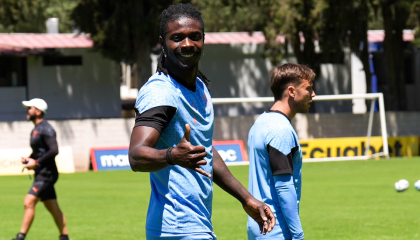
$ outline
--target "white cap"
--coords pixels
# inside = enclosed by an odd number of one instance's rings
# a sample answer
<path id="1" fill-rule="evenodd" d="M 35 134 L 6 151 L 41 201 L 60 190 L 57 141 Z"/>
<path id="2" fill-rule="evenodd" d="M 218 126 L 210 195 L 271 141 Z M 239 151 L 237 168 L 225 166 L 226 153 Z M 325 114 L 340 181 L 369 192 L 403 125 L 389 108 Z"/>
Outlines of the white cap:
<path id="1" fill-rule="evenodd" d="M 22 101 L 22 104 L 26 107 L 32 107 L 32 106 L 40 110 L 44 113 L 46 113 L 48 108 L 47 103 L 42 99 L 38 98 L 34 98 L 29 101 Z"/>

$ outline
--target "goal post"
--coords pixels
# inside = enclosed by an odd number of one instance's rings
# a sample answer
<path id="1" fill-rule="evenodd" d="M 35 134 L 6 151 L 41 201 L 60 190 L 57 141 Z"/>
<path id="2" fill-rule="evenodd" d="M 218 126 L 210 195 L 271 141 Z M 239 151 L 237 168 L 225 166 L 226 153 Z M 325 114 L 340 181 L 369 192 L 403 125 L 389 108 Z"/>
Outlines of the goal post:
<path id="1" fill-rule="evenodd" d="M 365 94 L 352 94 L 330 95 L 318 95 L 311 100 L 316 101 L 348 100 L 359 99 L 372 100 L 370 108 L 366 141 L 367 146 L 363 156 L 328 157 L 324 158 L 309 158 L 303 159 L 303 162 L 333 161 L 352 160 L 366 160 L 377 157 L 384 157 L 389 158 L 388 141 L 385 113 L 383 94 L 381 93 L 369 93 Z M 382 141 L 383 146 L 382 150 L 384 151 L 372 154 L 369 154 L 369 150 L 370 146 L 372 130 L 375 102 L 376 98 L 378 100 L 380 124 Z M 213 98 L 212 100 L 213 104 L 221 104 L 244 103 L 253 103 L 274 102 L 274 97 L 254 97 L 252 98 Z"/>

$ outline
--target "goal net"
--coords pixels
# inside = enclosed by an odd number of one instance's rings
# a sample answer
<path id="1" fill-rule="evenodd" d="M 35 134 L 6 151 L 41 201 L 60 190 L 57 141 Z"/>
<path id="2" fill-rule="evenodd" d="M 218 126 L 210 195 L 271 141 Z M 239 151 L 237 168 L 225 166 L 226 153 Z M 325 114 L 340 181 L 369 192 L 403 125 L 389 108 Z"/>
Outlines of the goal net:
<path id="1" fill-rule="evenodd" d="M 388 142 L 383 95 L 382 93 L 370 93 L 366 94 L 354 94 L 332 95 L 319 95 L 313 98 L 313 101 L 336 101 L 361 99 L 370 100 L 370 108 L 368 113 L 368 123 L 366 127 L 366 135 L 363 140 L 362 146 L 355 149 L 350 148 L 344 149 L 327 149 L 315 148 L 309 153 L 304 153 L 304 147 L 308 145 L 305 143 L 306 139 L 300 139 L 302 150 L 304 157 L 303 162 L 331 161 L 354 160 L 366 160 L 379 157 L 384 157 L 389 158 L 389 151 L 388 147 Z M 214 105 L 218 104 L 249 103 L 261 103 L 274 102 L 273 97 L 257 97 L 255 98 L 215 98 L 212 100 Z M 376 152 L 372 147 L 372 140 L 379 141 L 378 137 L 372 138 L 372 131 L 375 106 L 376 100 L 378 103 L 378 110 L 380 129 L 381 134 L 379 137 L 383 146 Z M 352 138 L 348 138 L 347 141 L 352 141 Z M 333 114 L 329 114 L 330 117 L 334 117 Z M 347 154 L 347 152 L 353 152 L 353 154 Z M 330 139 L 330 141 L 335 141 L 335 139 Z"/>

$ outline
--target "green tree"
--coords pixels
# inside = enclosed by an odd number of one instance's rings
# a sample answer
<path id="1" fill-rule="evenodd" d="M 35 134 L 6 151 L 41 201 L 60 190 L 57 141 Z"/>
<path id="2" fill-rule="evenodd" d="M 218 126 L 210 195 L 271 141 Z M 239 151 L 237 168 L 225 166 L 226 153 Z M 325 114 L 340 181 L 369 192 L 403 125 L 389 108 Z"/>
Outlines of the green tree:
<path id="1" fill-rule="evenodd" d="M 344 58 L 344 54 L 343 49 L 347 47 L 351 50 L 351 52 L 356 54 L 361 61 L 364 69 L 367 89 L 367 92 L 371 92 L 371 78 L 369 58 L 367 33 L 370 13 L 372 8 L 372 4 L 366 0 L 337 1 L 331 0 L 324 0 L 326 5 L 323 9 L 322 15 L 323 19 L 322 25 L 319 36 L 320 40 L 320 47 L 322 50 L 322 61 L 327 62 L 341 62 Z"/>
<path id="2" fill-rule="evenodd" d="M 16 32 L 39 33 L 46 33 L 46 26 L 45 22 L 47 19 L 52 17 L 59 18 L 59 32 L 72 32 L 72 23 L 69 17 L 70 13 L 77 3 L 77 0 L 68 0 L 64 1 L 58 0 L 0 0 L 0 32 L 4 32 L 11 33 Z"/>
<path id="3" fill-rule="evenodd" d="M 136 65 L 138 88 L 147 81 L 151 74 L 151 62 L 150 58 L 151 48 L 155 46 L 158 42 L 159 17 L 161 12 L 170 5 L 176 3 L 189 1 L 165 0 L 126 0 L 122 1 L 106 0 L 80 0 L 78 4 L 71 15 L 76 27 L 81 31 L 90 34 L 94 42 L 94 47 L 104 55 L 118 61 Z"/>
<path id="4" fill-rule="evenodd" d="M 206 32 L 230 32 L 246 31 L 251 32 L 257 29 L 261 30 L 266 22 L 264 14 L 261 10 L 261 7 L 274 1 L 270 0 L 193 0 L 192 4 L 198 8 L 202 12 L 202 16 L 205 23 Z"/>
<path id="5" fill-rule="evenodd" d="M 420 0 L 415 0 L 411 8 L 410 16 L 408 20 L 408 24 L 410 28 L 415 29 L 415 38 L 413 42 L 414 45 L 418 47 L 420 47 Z"/>
<path id="6" fill-rule="evenodd" d="M 193 0 L 193 4 L 202 11 L 206 26 L 207 31 L 247 31 L 251 33 L 254 31 L 263 31 L 267 40 L 265 56 L 269 58 L 273 64 L 277 64 L 284 56 L 288 54 L 287 47 L 283 47 L 276 40 L 279 33 L 284 33 L 292 43 L 298 62 L 303 63 L 311 63 L 311 57 L 314 53 L 314 47 L 313 42 L 309 41 L 304 43 L 304 50 L 301 52 L 299 32 L 302 32 L 304 36 L 313 39 L 314 31 L 316 27 L 316 18 L 313 13 L 314 0 Z"/>
<path id="7" fill-rule="evenodd" d="M 59 32 L 62 33 L 69 33 L 73 32 L 74 28 L 74 22 L 71 20 L 70 16 L 73 10 L 77 5 L 79 1 L 80 0 L 49 0 L 49 4 L 47 8 L 43 10 L 46 18 L 58 18 L 59 20 Z"/>
<path id="8" fill-rule="evenodd" d="M 316 72 L 319 72 L 319 60 L 316 55 L 315 48 L 315 44 L 314 40 L 319 37 L 320 28 L 323 26 L 322 21 L 323 19 L 321 15 L 327 6 L 325 1 L 315 0 L 277 0 L 277 10 L 269 11 L 273 13 L 272 18 L 276 19 L 276 23 L 273 27 L 280 33 L 286 35 L 286 39 L 290 42 L 293 48 L 293 54 L 296 56 L 298 63 L 308 65 L 316 70 Z M 264 32 L 271 43 L 274 38 L 273 34 L 268 34 L 269 29 L 265 29 Z M 301 36 L 305 39 L 303 42 Z"/>
<path id="9" fill-rule="evenodd" d="M 386 69 L 389 93 L 389 99 L 387 108 L 393 110 L 405 110 L 407 107 L 407 101 L 405 91 L 406 86 L 405 84 L 404 61 L 404 52 L 403 31 L 407 26 L 408 21 L 414 1 L 412 0 L 380 0 L 376 2 L 380 7 L 382 13 L 383 23 L 385 34 L 384 46 L 386 61 Z"/>
<path id="10" fill-rule="evenodd" d="M 371 77 L 367 33 L 368 29 L 384 28 L 386 36 L 385 40 L 386 68 L 389 85 L 389 109 L 406 109 L 404 70 L 404 62 L 403 29 L 408 26 L 420 28 L 420 0 L 350 0 L 344 1 L 328 0 L 193 0 L 193 2 L 203 13 L 207 29 L 214 31 L 263 31 L 267 40 L 265 56 L 270 58 L 272 63 L 276 64 L 283 58 L 288 56 L 287 46 L 279 44 L 276 40 L 277 34 L 285 34 L 286 42 L 291 44 L 293 52 L 299 63 L 309 65 L 316 70 L 321 62 L 329 62 L 336 63 L 345 59 L 343 50 L 346 46 L 361 59 L 365 72 L 367 91 L 371 93 Z M 318 40 L 321 54 L 316 54 L 314 40 Z M 303 43 L 300 36 L 304 37 L 305 41 Z M 416 34 L 420 37 L 420 30 Z"/>

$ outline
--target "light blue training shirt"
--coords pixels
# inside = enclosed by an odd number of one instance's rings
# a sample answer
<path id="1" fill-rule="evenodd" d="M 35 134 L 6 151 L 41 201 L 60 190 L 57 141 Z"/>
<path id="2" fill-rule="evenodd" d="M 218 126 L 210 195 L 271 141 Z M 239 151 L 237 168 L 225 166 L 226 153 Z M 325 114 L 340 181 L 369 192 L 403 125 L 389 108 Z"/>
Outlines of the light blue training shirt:
<path id="1" fill-rule="evenodd" d="M 151 194 L 146 223 L 146 228 L 152 230 L 160 232 L 176 233 L 213 232 L 213 227 L 211 221 L 213 192 L 212 179 L 196 172 L 176 165 L 172 165 L 155 172 L 150 172 Z M 161 72 L 156 72 L 139 91 L 135 107 L 140 114 L 150 109 L 161 106 L 170 106 L 176 108 L 176 112 L 169 124 L 161 133 L 156 149 L 165 149 L 176 146 L 184 136 L 186 123 L 191 126 L 190 140 L 191 144 L 196 146 L 200 145 L 205 147 L 207 155 L 206 159 L 207 165 L 200 166 L 205 171 L 213 175 L 213 161 L 212 143 L 214 116 L 212 103 L 209 91 L 202 80 L 197 78 L 195 91 L 191 91 L 169 76 Z"/>
<path id="2" fill-rule="evenodd" d="M 273 231 L 264 236 L 259 233 L 259 226 L 252 218 L 248 217 L 248 239 L 303 239 L 304 235 L 299 217 L 299 202 L 301 198 L 301 182 L 302 154 L 297 135 L 290 121 L 283 113 L 275 111 L 269 111 L 260 115 L 250 130 L 248 139 L 249 159 L 250 164 L 249 169 L 249 191 L 257 199 L 262 201 L 268 205 L 276 216 L 276 224 Z"/>

